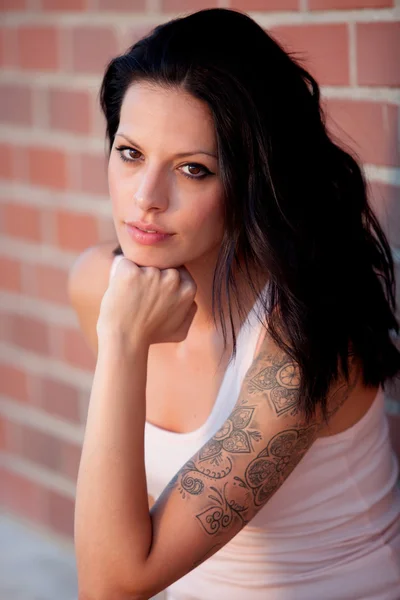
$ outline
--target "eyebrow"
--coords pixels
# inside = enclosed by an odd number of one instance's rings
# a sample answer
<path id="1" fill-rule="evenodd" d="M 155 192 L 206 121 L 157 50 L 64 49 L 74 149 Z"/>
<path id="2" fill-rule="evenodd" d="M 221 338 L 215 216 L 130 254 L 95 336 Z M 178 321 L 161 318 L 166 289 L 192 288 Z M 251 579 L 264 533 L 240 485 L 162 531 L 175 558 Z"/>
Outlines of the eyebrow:
<path id="1" fill-rule="evenodd" d="M 177 158 L 194 155 L 200 154 L 204 154 L 212 157 L 216 159 L 218 159 L 217 155 L 213 153 L 202 150 L 196 150 L 198 151 L 193 151 L 177 153 L 175 156 Z M 136 142 L 122 132 L 118 132 L 117 131 L 116 136 L 122 137 L 127 141 L 133 146 L 137 147 L 140 151 L 141 149 L 140 145 L 136 143 Z"/>

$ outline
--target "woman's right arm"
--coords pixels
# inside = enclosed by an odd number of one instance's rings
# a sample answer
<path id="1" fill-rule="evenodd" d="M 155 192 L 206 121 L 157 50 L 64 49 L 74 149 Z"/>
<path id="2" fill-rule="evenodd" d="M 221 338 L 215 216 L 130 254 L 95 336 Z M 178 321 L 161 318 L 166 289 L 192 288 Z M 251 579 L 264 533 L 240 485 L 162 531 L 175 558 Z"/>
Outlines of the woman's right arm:
<path id="1" fill-rule="evenodd" d="M 112 250 L 117 246 L 118 242 L 107 242 L 86 249 L 76 260 L 70 269 L 68 281 L 68 292 L 70 303 L 78 318 L 80 328 L 89 346 L 97 358 L 98 344 L 96 327 L 99 314 L 101 301 L 108 286 L 112 262 L 114 257 Z M 149 509 L 154 503 L 154 498 L 148 495 Z"/>

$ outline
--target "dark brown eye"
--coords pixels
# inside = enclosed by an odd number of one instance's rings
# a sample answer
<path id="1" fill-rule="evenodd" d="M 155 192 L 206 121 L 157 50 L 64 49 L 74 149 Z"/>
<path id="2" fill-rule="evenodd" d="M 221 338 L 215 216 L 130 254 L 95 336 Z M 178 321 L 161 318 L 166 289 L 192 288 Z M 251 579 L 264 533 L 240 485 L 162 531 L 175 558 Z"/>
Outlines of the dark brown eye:
<path id="1" fill-rule="evenodd" d="M 188 165 L 189 170 L 191 175 L 199 175 L 199 171 L 201 174 L 202 170 L 199 166 L 195 165 Z"/>
<path id="2" fill-rule="evenodd" d="M 116 149 L 120 156 L 123 161 L 127 162 L 133 162 L 139 159 L 141 153 L 133 148 L 125 146 L 118 146 L 120 147 L 116 147 Z"/>
<path id="3" fill-rule="evenodd" d="M 182 171 L 183 175 L 188 178 L 195 179 L 202 179 L 205 177 L 210 174 L 210 172 L 207 168 L 203 166 L 198 164 L 193 163 L 191 164 L 187 164 L 180 168 L 183 169 L 188 169 L 189 171 L 188 172 Z"/>

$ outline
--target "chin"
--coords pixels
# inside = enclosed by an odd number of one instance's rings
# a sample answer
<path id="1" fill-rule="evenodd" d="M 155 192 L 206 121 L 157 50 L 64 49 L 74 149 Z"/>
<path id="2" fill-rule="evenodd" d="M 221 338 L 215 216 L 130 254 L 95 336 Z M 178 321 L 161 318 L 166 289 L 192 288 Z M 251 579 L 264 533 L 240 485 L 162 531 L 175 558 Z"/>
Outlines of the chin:
<path id="1" fill-rule="evenodd" d="M 172 262 L 166 258 L 165 260 L 156 258 L 145 260 L 143 258 L 136 255 L 132 252 L 126 251 L 122 248 L 124 256 L 129 260 L 130 260 L 140 267 L 155 267 L 161 270 L 172 268 L 176 269 L 182 266 L 184 262 Z"/>

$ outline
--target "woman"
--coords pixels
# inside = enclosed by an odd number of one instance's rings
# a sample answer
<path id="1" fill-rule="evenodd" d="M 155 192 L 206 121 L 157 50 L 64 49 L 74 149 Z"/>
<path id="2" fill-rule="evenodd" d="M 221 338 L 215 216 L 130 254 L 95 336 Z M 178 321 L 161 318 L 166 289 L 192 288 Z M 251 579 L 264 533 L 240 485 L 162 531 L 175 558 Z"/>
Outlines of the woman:
<path id="1" fill-rule="evenodd" d="M 226 9 L 205 10 L 161 25 L 108 65 L 101 88 L 101 103 L 106 118 L 109 143 L 109 187 L 119 247 L 113 262 L 109 245 L 85 252 L 70 274 L 70 295 L 84 329 L 98 351 L 78 480 L 75 522 L 80 599 L 145 599 L 165 589 L 168 600 L 355 599 L 393 600 L 400 597 L 400 499 L 396 484 L 398 469 L 389 444 L 383 404 L 383 385 L 400 371 L 400 355 L 390 336 L 400 331 L 395 315 L 393 264 L 388 243 L 367 202 L 365 181 L 357 161 L 327 136 L 316 81 L 248 16 Z M 148 493 L 157 500 L 149 510 Z"/>

